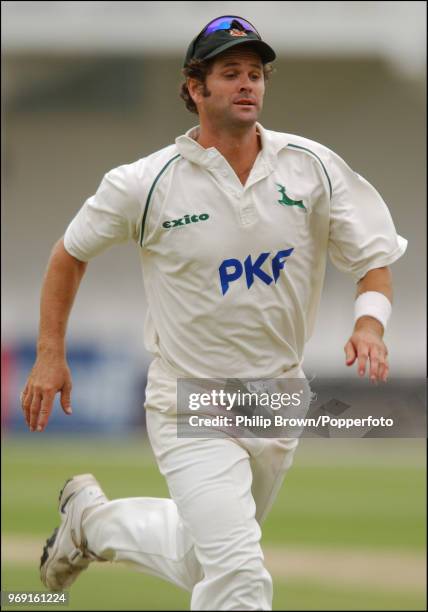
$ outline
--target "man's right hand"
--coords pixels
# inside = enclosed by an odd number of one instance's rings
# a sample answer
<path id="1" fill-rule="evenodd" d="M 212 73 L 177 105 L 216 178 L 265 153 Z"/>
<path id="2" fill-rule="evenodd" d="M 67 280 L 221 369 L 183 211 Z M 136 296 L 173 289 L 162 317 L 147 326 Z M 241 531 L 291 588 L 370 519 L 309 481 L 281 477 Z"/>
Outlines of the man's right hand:
<path id="1" fill-rule="evenodd" d="M 43 431 L 47 425 L 53 406 L 55 395 L 59 392 L 61 395 L 61 405 L 64 412 L 68 415 L 72 415 L 71 400 L 71 390 L 72 386 L 70 370 L 64 357 L 58 357 L 49 353 L 48 355 L 39 355 L 31 372 L 21 396 L 21 404 L 23 409 L 26 422 L 31 431 Z"/>
<path id="2" fill-rule="evenodd" d="M 40 310 L 40 323 L 37 347 L 37 358 L 21 396 L 21 404 L 24 411 L 26 422 L 31 431 L 43 431 L 47 425 L 53 406 L 55 395 L 59 392 L 61 396 L 61 404 L 64 411 L 68 416 L 72 413 L 70 396 L 72 387 L 70 371 L 67 364 L 65 354 L 65 340 L 67 320 L 80 283 L 88 264 L 71 256 L 65 249 L 62 238 L 53 247 L 44 280 L 42 290 Z"/>

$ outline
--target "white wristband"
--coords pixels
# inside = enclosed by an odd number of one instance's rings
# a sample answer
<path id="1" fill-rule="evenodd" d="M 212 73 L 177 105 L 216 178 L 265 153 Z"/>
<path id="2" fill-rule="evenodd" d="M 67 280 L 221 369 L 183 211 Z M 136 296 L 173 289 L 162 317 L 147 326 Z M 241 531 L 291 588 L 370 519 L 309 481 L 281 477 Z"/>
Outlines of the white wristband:
<path id="1" fill-rule="evenodd" d="M 355 323 L 361 316 L 370 316 L 378 320 L 382 324 L 385 329 L 392 310 L 392 305 L 386 296 L 380 292 L 372 291 L 368 291 L 359 295 L 355 302 L 355 318 L 354 316 Z"/>

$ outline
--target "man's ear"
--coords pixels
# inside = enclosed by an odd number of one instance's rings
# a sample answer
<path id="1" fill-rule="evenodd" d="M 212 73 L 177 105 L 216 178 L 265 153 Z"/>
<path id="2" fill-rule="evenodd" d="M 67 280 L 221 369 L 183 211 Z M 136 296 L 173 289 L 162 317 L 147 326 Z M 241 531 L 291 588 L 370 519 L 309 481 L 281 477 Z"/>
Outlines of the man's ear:
<path id="1" fill-rule="evenodd" d="M 199 80 L 189 77 L 187 80 L 187 87 L 190 95 L 194 103 L 199 104 L 203 96 L 202 94 L 203 88 L 203 84 Z"/>

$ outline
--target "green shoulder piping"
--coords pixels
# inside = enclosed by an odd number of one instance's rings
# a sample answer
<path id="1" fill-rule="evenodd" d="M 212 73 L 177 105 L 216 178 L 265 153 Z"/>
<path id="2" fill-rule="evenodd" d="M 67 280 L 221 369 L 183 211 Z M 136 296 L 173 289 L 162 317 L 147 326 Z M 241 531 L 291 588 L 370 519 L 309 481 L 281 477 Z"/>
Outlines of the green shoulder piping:
<path id="1" fill-rule="evenodd" d="M 141 226 L 140 245 L 141 247 L 143 241 L 145 225 L 151 198 L 154 190 L 158 181 L 171 163 L 182 155 L 178 154 L 172 158 L 165 164 L 157 175 L 153 182 L 149 191 L 148 196 L 146 201 L 144 213 Z"/>
<path id="2" fill-rule="evenodd" d="M 309 149 L 306 148 L 301 146 L 289 143 L 287 146 L 307 151 L 308 152 L 314 156 L 320 163 L 322 167 L 328 181 L 330 193 L 330 200 L 332 196 L 332 187 L 330 178 L 324 165 L 322 161 L 319 157 L 319 156 Z"/>

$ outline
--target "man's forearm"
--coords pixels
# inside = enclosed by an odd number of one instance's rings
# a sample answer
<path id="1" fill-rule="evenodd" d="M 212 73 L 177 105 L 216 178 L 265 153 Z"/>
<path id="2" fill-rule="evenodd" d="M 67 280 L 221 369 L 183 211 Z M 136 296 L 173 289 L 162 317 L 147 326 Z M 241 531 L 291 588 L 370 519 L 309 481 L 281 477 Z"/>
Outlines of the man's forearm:
<path id="1" fill-rule="evenodd" d="M 382 339 L 384 334 L 384 325 L 381 321 L 385 322 L 388 317 L 388 309 L 391 310 L 388 301 L 392 303 L 392 277 L 388 267 L 370 270 L 358 283 L 356 298 L 367 292 L 374 292 L 381 293 L 386 299 L 381 296 L 367 295 L 368 299 L 376 298 L 373 303 L 356 304 L 356 320 L 353 332 L 345 346 L 346 364 L 350 367 L 357 359 L 359 376 L 364 376 L 367 360 L 370 360 L 369 376 L 373 382 L 380 380 L 386 382 L 389 371 L 388 358 L 387 360 L 388 350 Z M 368 312 L 374 313 L 372 315 L 366 314 Z"/>
<path id="2" fill-rule="evenodd" d="M 357 293 L 356 297 L 368 291 L 374 291 L 382 294 L 392 303 L 393 290 L 392 289 L 392 276 L 389 267 L 384 267 L 371 270 L 359 281 L 357 288 Z M 383 337 L 384 329 L 382 323 L 372 316 L 361 316 L 355 323 L 354 331 L 358 331 L 362 329 L 370 329 Z"/>
<path id="3" fill-rule="evenodd" d="M 49 352 L 60 354 L 65 354 L 65 336 L 68 319 L 79 286 L 87 265 L 71 256 L 65 249 L 62 238 L 54 247 L 49 261 L 42 288 L 41 296 L 39 337 L 37 346 L 38 354 Z"/>
<path id="4" fill-rule="evenodd" d="M 361 294 L 368 291 L 376 291 L 384 294 L 392 304 L 393 293 L 392 286 L 392 277 L 390 269 L 387 267 L 372 269 L 358 282 L 357 289 L 357 297 Z"/>
<path id="5" fill-rule="evenodd" d="M 21 404 L 24 411 L 26 421 L 31 431 L 43 431 L 47 424 L 52 410 L 56 393 L 61 393 L 61 404 L 64 411 L 67 415 L 72 415 L 71 400 L 72 379 L 65 357 L 65 336 L 68 319 L 74 300 L 87 264 L 76 259 L 66 252 L 62 238 L 54 247 L 49 261 L 42 288 L 41 299 L 39 337 L 37 347 L 37 359 L 31 371 L 21 396 Z"/>

